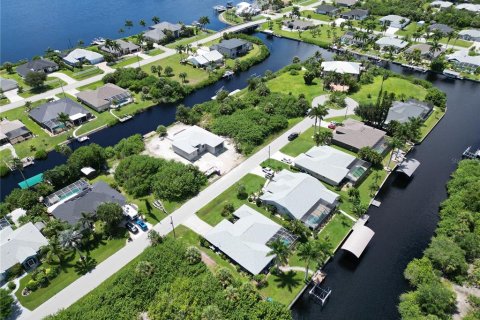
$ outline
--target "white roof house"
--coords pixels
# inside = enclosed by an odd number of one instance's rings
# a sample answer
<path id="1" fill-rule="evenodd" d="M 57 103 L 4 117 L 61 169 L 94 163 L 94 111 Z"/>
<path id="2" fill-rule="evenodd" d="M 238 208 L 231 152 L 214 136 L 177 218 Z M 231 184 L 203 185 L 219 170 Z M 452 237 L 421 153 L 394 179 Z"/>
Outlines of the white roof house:
<path id="1" fill-rule="evenodd" d="M 30 258 L 35 256 L 41 247 L 48 244 L 47 240 L 33 224 L 30 222 L 14 230 L 10 227 L 5 228 L 0 231 L 0 273 L 4 273 L 16 264 L 19 263 L 23 264 Z"/>
<path id="2" fill-rule="evenodd" d="M 196 66 L 204 67 L 211 63 L 218 64 L 222 63 L 224 59 L 223 55 L 218 51 L 216 50 L 211 50 L 207 47 L 203 48 L 201 48 L 197 50 L 197 51 L 194 55 L 190 55 L 187 59 L 189 62 Z"/>
<path id="3" fill-rule="evenodd" d="M 474 29 L 465 29 L 467 30 L 462 30 L 458 32 L 459 37 L 466 40 L 475 41 L 480 41 L 480 30 Z"/>
<path id="4" fill-rule="evenodd" d="M 325 72 L 334 72 L 342 74 L 353 74 L 358 75 L 360 74 L 360 70 L 361 64 L 356 62 L 342 61 L 325 61 L 323 62 L 322 62 L 321 66 Z"/>
<path id="5" fill-rule="evenodd" d="M 409 24 L 410 23 L 410 19 L 397 15 L 388 15 L 379 19 L 379 20 L 382 24 L 389 23 L 389 26 L 395 28 L 402 28 Z"/>
<path id="6" fill-rule="evenodd" d="M 101 62 L 105 60 L 104 59 L 103 55 L 99 54 L 99 53 L 83 49 L 78 48 L 73 50 L 66 56 L 62 58 L 67 63 L 71 65 L 75 65 L 80 62 L 84 61 L 88 61 L 91 64 L 96 64 Z"/>
<path id="7" fill-rule="evenodd" d="M 448 55 L 447 54 L 447 59 L 452 62 L 456 63 L 458 67 L 470 69 L 471 68 L 476 68 L 480 67 L 480 56 L 470 56 L 468 50 L 460 50 Z"/>
<path id="8" fill-rule="evenodd" d="M 442 1 L 438 0 L 430 3 L 430 5 L 434 7 L 438 7 L 444 9 L 451 7 L 453 4 L 452 2 L 448 1 Z"/>
<path id="9" fill-rule="evenodd" d="M 239 218 L 234 224 L 227 220 L 223 220 L 207 233 L 205 237 L 211 244 L 220 250 L 245 269 L 255 275 L 259 273 L 267 267 L 275 256 L 268 253 L 272 250 L 266 245 L 282 228 L 281 226 L 246 205 L 243 205 L 232 214 Z"/>
<path id="10" fill-rule="evenodd" d="M 313 147 L 306 152 L 301 154 L 294 159 L 295 168 L 296 167 L 303 170 L 321 180 L 333 185 L 339 185 L 347 176 L 349 174 L 351 165 L 356 161 L 356 157 L 329 146 L 320 146 L 318 147 Z"/>
<path id="11" fill-rule="evenodd" d="M 375 42 L 375 43 L 382 48 L 389 47 L 393 47 L 398 50 L 404 49 L 408 44 L 408 42 L 404 41 L 401 39 L 390 37 L 383 37 L 379 39 Z"/>
<path id="12" fill-rule="evenodd" d="M 264 189 L 264 194 L 259 198 L 267 204 L 274 205 L 277 209 L 279 213 L 285 214 L 295 219 L 300 220 L 310 227 L 316 228 L 331 211 L 336 206 L 339 195 L 329 190 L 319 181 L 310 175 L 303 173 L 294 173 L 284 169 L 280 173 L 276 174 Z"/>
<path id="13" fill-rule="evenodd" d="M 461 4 L 456 5 L 456 9 L 463 10 L 465 10 L 473 12 L 480 12 L 480 4 L 463 3 Z"/>
<path id="14" fill-rule="evenodd" d="M 190 161 L 194 160 L 207 151 L 215 155 L 222 151 L 224 148 L 224 139 L 198 126 L 192 126 L 174 135 L 172 139 L 172 147 L 175 152 Z"/>

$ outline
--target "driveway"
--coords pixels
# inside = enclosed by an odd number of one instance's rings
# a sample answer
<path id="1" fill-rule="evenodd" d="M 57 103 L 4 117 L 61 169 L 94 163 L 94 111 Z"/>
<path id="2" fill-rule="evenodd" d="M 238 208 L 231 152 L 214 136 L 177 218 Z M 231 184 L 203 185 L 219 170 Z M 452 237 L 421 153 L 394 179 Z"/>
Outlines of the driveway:
<path id="1" fill-rule="evenodd" d="M 73 84 L 77 82 L 78 81 L 68 76 L 67 75 L 60 72 L 55 72 L 48 75 L 54 77 L 61 79 L 68 84 Z"/>
<path id="2" fill-rule="evenodd" d="M 185 220 L 182 224 L 191 229 L 196 233 L 204 237 L 209 232 L 213 229 L 213 227 L 199 218 L 196 214 L 192 214 L 189 218 Z"/>
<path id="3" fill-rule="evenodd" d="M 3 93 L 3 95 L 11 102 L 9 103 L 19 102 L 25 99 L 18 95 L 18 89 L 13 89 L 15 90 L 10 90 Z"/>

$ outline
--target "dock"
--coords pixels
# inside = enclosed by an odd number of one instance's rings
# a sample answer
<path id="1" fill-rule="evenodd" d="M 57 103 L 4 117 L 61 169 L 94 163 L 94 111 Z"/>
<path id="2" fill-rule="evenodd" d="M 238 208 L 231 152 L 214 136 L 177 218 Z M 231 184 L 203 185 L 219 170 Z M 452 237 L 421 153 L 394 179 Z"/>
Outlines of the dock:
<path id="1" fill-rule="evenodd" d="M 324 280 L 326 277 L 326 273 L 320 270 L 317 270 L 315 274 L 314 274 L 312 278 L 312 283 L 313 281 L 314 285 L 310 290 L 309 293 L 311 297 L 320 302 L 323 307 L 332 292 L 332 291 L 333 290 L 328 287 L 322 287 L 321 284 Z"/>
<path id="2" fill-rule="evenodd" d="M 118 119 L 121 123 L 122 121 L 122 123 L 127 121 L 133 118 L 133 116 L 131 115 L 127 115 L 123 117 Z"/>
<path id="3" fill-rule="evenodd" d="M 228 9 L 225 6 L 221 5 L 217 5 L 213 7 L 214 10 L 219 13 L 226 11 Z"/>
<path id="4" fill-rule="evenodd" d="M 470 146 L 463 152 L 462 157 L 464 159 L 480 159 L 480 148 L 479 148 L 475 151 L 474 152 L 471 146 Z"/>

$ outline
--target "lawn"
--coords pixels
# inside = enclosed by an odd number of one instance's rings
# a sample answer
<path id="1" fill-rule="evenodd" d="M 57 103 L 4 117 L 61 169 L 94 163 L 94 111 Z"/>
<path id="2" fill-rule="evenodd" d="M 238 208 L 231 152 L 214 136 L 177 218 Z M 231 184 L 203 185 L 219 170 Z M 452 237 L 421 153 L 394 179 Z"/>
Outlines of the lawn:
<path id="1" fill-rule="evenodd" d="M 264 161 L 260 164 L 263 167 L 268 167 L 275 171 L 276 172 L 280 171 L 284 169 L 291 170 L 289 165 L 281 161 L 276 160 L 276 159 L 271 158 Z"/>
<path id="2" fill-rule="evenodd" d="M 412 36 L 419 27 L 416 22 L 411 22 L 411 23 L 407 25 L 404 29 L 398 30 L 395 34 L 395 35 L 404 36 Z"/>
<path id="3" fill-rule="evenodd" d="M 322 14 L 319 14 L 313 11 L 307 10 L 306 11 L 302 11 L 301 14 L 304 17 L 327 22 L 333 21 L 333 20 L 330 16 Z"/>
<path id="4" fill-rule="evenodd" d="M 423 141 L 428 134 L 442 118 L 445 114 L 445 112 L 435 107 L 433 111 L 424 123 L 424 125 L 421 129 L 422 136 L 421 140 Z"/>
<path id="5" fill-rule="evenodd" d="M 239 185 L 243 185 L 245 188 L 248 195 L 257 192 L 262 188 L 266 181 L 266 179 L 253 174 L 247 174 L 235 184 L 229 188 L 197 212 L 197 216 L 201 219 L 213 226 L 217 224 L 225 218 L 222 214 L 222 211 L 225 205 L 229 203 L 233 205 L 235 209 L 238 209 L 241 205 L 246 204 L 263 214 L 275 220 L 264 208 L 258 207 L 254 204 L 249 203 L 247 199 L 239 199 L 237 196 L 237 189 Z"/>
<path id="6" fill-rule="evenodd" d="M 111 66 L 113 68 L 120 68 L 128 66 L 132 67 L 136 67 L 139 65 L 132 65 L 144 59 L 139 56 L 130 56 L 132 57 L 125 58 L 120 60 Z"/>
<path id="7" fill-rule="evenodd" d="M 75 68 L 72 70 L 66 69 L 58 71 L 62 73 L 72 78 L 77 80 L 81 80 L 89 78 L 99 74 L 103 74 L 103 70 L 95 66 L 86 66 L 81 69 L 79 68 Z"/>
<path id="8" fill-rule="evenodd" d="M 4 150 L 0 150 L 0 159 L 3 161 L 8 161 L 12 156 L 11 150 L 9 149 L 2 149 Z"/>
<path id="9" fill-rule="evenodd" d="M 302 133 L 294 140 L 285 145 L 280 151 L 290 156 L 295 157 L 307 151 L 314 146 L 315 146 L 315 142 L 313 140 L 314 128 L 313 126 Z M 320 127 L 320 130 L 329 131 L 331 129 Z"/>
<path id="10" fill-rule="evenodd" d="M 318 239 L 324 241 L 329 241 L 332 246 L 332 253 L 338 247 L 349 232 L 351 228 L 355 222 L 341 213 L 336 213 L 327 224 L 318 234 Z"/>
<path id="11" fill-rule="evenodd" d="M 78 88 L 76 89 L 80 91 L 89 90 L 93 90 L 105 84 L 102 82 L 104 81 L 100 80 L 95 82 L 94 82 L 84 86 Z"/>
<path id="12" fill-rule="evenodd" d="M 305 272 L 291 271 L 286 272 L 278 274 L 280 275 L 269 274 L 267 277 L 267 286 L 261 289 L 260 293 L 265 297 L 284 304 L 288 306 L 299 293 L 303 288 L 306 284 L 304 280 L 305 278 Z"/>
<path id="13" fill-rule="evenodd" d="M 164 52 L 162 49 L 158 48 L 150 50 L 148 52 L 146 51 L 145 53 L 150 56 L 155 56 L 160 54 Z"/>
<path id="14" fill-rule="evenodd" d="M 277 92 L 291 94 L 298 97 L 299 94 L 304 94 L 310 105 L 313 99 L 313 98 L 326 93 L 323 89 L 323 83 L 321 79 L 316 78 L 312 85 L 306 85 L 303 76 L 306 71 L 301 71 L 296 75 L 291 75 L 290 72 L 286 72 L 282 73 L 273 79 L 268 81 L 266 84 L 272 92 Z"/>
<path id="15" fill-rule="evenodd" d="M 394 77 L 390 77 L 384 81 L 383 91 L 388 92 L 392 92 L 396 94 L 397 99 L 404 97 L 405 98 L 412 98 L 424 101 L 427 91 L 426 89 L 419 85 L 416 85 L 409 81 L 401 78 Z M 361 104 L 366 103 L 375 103 L 379 93 L 382 81 L 382 78 L 379 76 L 375 78 L 374 83 L 366 85 L 362 85 L 361 89 L 357 92 L 350 96 L 354 100 Z"/>
<path id="16" fill-rule="evenodd" d="M 355 115 L 347 115 L 347 117 L 343 116 L 333 117 L 325 119 L 326 122 L 342 122 L 346 119 L 353 119 L 361 121 L 361 118 L 359 116 Z"/>
<path id="17" fill-rule="evenodd" d="M 473 44 L 473 42 L 464 40 L 462 39 L 451 39 L 449 42 L 448 39 L 449 38 L 444 37 L 439 40 L 440 43 L 447 44 L 447 41 L 450 49 L 450 47 L 452 45 L 460 47 L 467 48 L 471 47 Z"/>
<path id="18" fill-rule="evenodd" d="M 337 27 L 333 27 L 326 25 L 319 25 L 318 29 L 322 32 L 316 36 L 312 35 L 311 31 L 309 30 L 301 32 L 295 31 L 288 31 L 282 30 L 280 25 L 276 22 L 280 20 L 273 21 L 273 26 L 272 31 L 276 34 L 280 35 L 284 37 L 302 41 L 318 45 L 322 47 L 326 47 L 330 46 L 333 41 L 334 37 L 340 37 L 346 32 Z M 262 31 L 263 30 L 269 29 L 269 23 L 267 22 L 261 26 Z"/>
<path id="19" fill-rule="evenodd" d="M 28 309 L 32 310 L 36 308 L 56 294 L 80 277 L 86 273 L 86 272 L 79 267 L 77 262 L 80 258 L 79 254 L 75 253 L 70 255 L 61 267 L 61 271 L 59 275 L 51 281 L 47 287 L 38 289 L 27 296 L 22 296 L 21 292 L 32 276 L 28 275 L 21 279 L 19 288 L 15 294 L 22 305 Z M 92 258 L 95 262 L 97 264 L 101 262 L 123 247 L 127 241 L 125 235 L 107 240 L 103 239 L 93 243 L 93 248 L 87 255 Z"/>
<path id="20" fill-rule="evenodd" d="M 38 88 L 33 89 L 25 83 L 23 79 L 19 74 L 15 73 L 10 74 L 5 71 L 7 70 L 0 70 L 0 77 L 14 80 L 23 88 L 23 92 L 17 94 L 24 98 L 30 97 L 34 95 L 42 93 L 59 87 L 66 84 L 65 82 L 55 77 L 48 76 L 43 86 Z"/>
<path id="21" fill-rule="evenodd" d="M 201 31 L 196 35 L 192 37 L 180 39 L 172 43 L 166 45 L 166 47 L 175 49 L 174 48 L 178 45 L 184 45 L 203 39 L 215 33 L 215 31 L 207 30 L 203 31 Z M 156 49 L 152 51 L 159 50 L 161 49 Z M 160 53 L 155 53 L 158 54 Z"/>

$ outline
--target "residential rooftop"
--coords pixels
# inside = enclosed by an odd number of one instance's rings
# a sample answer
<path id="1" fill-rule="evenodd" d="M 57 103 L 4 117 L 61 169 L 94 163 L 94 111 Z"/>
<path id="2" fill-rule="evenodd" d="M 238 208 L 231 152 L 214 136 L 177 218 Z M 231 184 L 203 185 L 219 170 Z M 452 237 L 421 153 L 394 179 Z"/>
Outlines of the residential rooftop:
<path id="1" fill-rule="evenodd" d="M 409 43 L 399 38 L 387 37 L 382 37 L 376 41 L 376 44 L 382 46 L 392 46 L 401 49 L 405 48 L 408 44 Z"/>
<path id="2" fill-rule="evenodd" d="M 62 99 L 51 101 L 34 108 L 29 112 L 30 117 L 40 123 L 46 123 L 57 119 L 60 113 L 64 113 L 71 117 L 80 114 L 87 114 L 91 113 L 82 106 L 76 102 L 70 99 L 66 98 L 62 98 Z"/>
<path id="3" fill-rule="evenodd" d="M 189 154 L 197 150 L 201 145 L 207 145 L 214 148 L 224 143 L 224 139 L 200 127 L 196 126 L 192 126 L 179 132 L 172 137 L 173 142 L 172 143 L 173 146 Z"/>
<path id="4" fill-rule="evenodd" d="M 16 68 L 16 72 L 23 77 L 25 77 L 28 73 L 33 72 L 42 72 L 46 69 L 54 69 L 58 68 L 58 64 L 54 62 L 49 60 L 43 59 L 35 59 L 37 60 L 32 60 L 26 63 L 21 65 Z"/>
<path id="5" fill-rule="evenodd" d="M 77 98 L 85 102 L 86 104 L 91 106 L 96 109 L 102 108 L 106 103 L 110 103 L 116 100 L 121 100 L 131 96 L 128 91 L 112 83 L 108 83 L 94 90 L 80 91 L 77 95 L 76 93 Z"/>
<path id="6" fill-rule="evenodd" d="M 353 74 L 358 75 L 360 74 L 361 64 L 356 62 L 342 61 L 326 61 L 322 62 L 321 66 L 325 72 L 334 72 L 342 74 Z"/>
<path id="7" fill-rule="evenodd" d="M 242 39 L 235 38 L 231 38 L 233 39 L 222 40 L 217 46 L 223 47 L 227 49 L 233 49 L 244 45 L 248 43 L 248 42 Z"/>
<path id="8" fill-rule="evenodd" d="M 401 28 L 407 25 L 410 21 L 411 20 L 407 18 L 402 16 L 396 15 L 388 15 L 378 19 L 381 21 L 380 22 L 384 23 L 388 21 L 391 24 L 388 26 L 396 28 Z"/>
<path id="9" fill-rule="evenodd" d="M 383 142 L 386 135 L 386 132 L 372 127 L 365 124 L 363 122 L 352 119 L 348 119 L 343 122 L 343 126 L 337 126 L 333 133 L 332 143 L 352 150 L 356 152 L 362 148 L 367 147 L 375 148 L 376 147 Z"/>
<path id="10" fill-rule="evenodd" d="M 420 118 L 424 119 L 431 111 L 433 107 L 431 104 L 412 99 L 404 102 L 400 101 L 394 101 L 392 106 L 389 110 L 385 123 L 386 125 L 392 121 L 396 121 L 401 123 L 405 123 L 411 118 Z"/>

